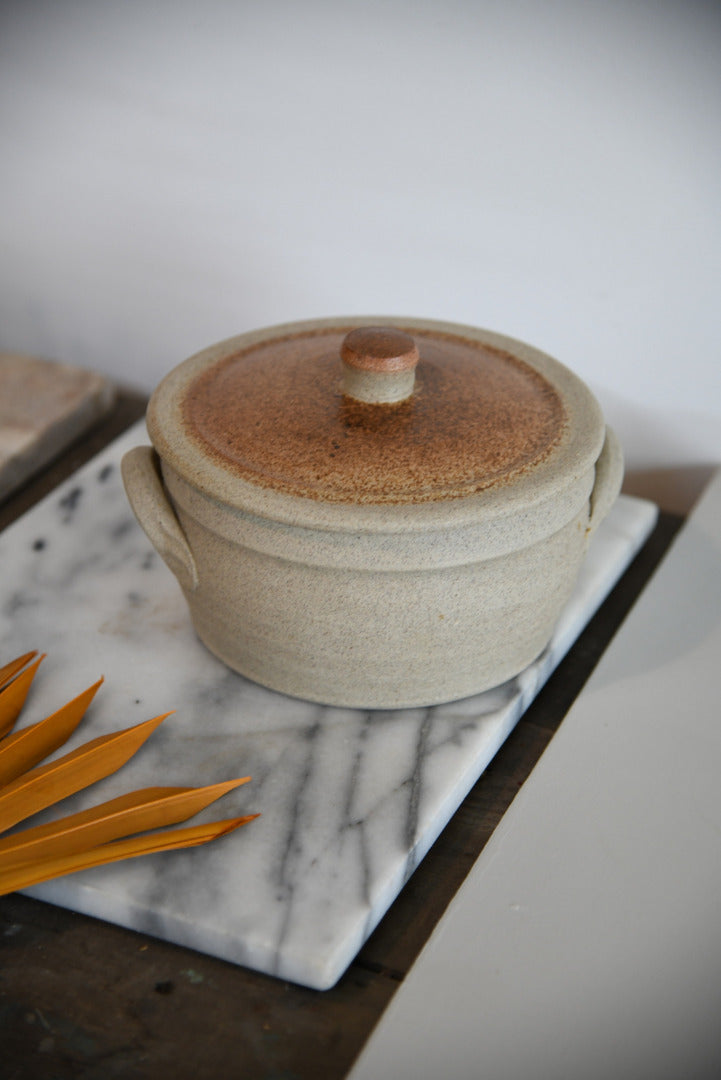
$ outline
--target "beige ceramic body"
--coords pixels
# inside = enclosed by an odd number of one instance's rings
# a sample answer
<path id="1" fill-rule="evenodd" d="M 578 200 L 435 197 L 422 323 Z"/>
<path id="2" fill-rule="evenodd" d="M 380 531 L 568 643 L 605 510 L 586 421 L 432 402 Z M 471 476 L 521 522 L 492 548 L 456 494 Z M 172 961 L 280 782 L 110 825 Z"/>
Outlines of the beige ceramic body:
<path id="1" fill-rule="evenodd" d="M 544 649 L 575 583 L 590 536 L 615 499 L 621 484 L 622 455 L 591 394 L 567 369 L 529 347 L 489 333 L 418 320 L 417 325 L 471 334 L 515 352 L 562 386 L 573 430 L 555 458 L 515 485 L 493 488 L 474 497 L 414 505 L 338 506 L 254 487 L 199 455 L 195 469 L 175 427 L 175 411 L 187 385 L 200 369 L 259 336 L 244 335 L 199 354 L 173 372 L 149 409 L 148 424 L 155 450 L 141 446 L 127 454 L 122 467 L 128 496 L 139 521 L 183 588 L 197 634 L 210 650 L 236 671 L 277 691 L 327 704 L 377 709 L 430 705 L 478 693 L 515 675 Z M 341 319 L 300 326 L 341 324 Z"/>

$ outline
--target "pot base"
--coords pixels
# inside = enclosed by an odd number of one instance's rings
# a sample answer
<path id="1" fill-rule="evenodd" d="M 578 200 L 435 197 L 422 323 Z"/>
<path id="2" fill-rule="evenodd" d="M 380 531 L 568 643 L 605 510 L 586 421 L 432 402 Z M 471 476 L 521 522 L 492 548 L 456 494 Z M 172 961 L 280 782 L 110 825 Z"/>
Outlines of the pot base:
<path id="1" fill-rule="evenodd" d="M 207 640 L 194 621 L 193 626 L 199 641 L 226 666 L 259 686 L 295 699 L 331 707 L 386 711 L 413 708 L 424 708 L 451 703 L 498 687 L 512 679 L 540 657 L 550 641 L 550 635 L 538 646 L 534 645 L 523 660 L 495 670 L 493 675 L 480 679 L 477 672 L 462 682 L 455 680 L 441 684 L 436 677 L 431 686 L 427 685 L 428 679 L 419 679 L 414 688 L 397 682 L 385 686 L 376 679 L 364 681 L 362 687 L 355 692 L 334 685 L 331 679 L 324 684 L 311 674 L 296 671 L 294 679 L 287 670 L 268 675 L 230 657 Z"/>

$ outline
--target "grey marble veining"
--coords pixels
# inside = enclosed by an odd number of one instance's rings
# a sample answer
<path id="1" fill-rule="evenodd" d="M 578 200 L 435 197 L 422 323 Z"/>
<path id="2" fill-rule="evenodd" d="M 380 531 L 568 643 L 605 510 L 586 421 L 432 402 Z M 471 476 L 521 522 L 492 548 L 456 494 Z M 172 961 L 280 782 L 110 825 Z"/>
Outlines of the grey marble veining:
<path id="1" fill-rule="evenodd" d="M 653 528 L 657 509 L 645 501 L 622 497 L 596 535 L 574 595 L 546 652 L 516 679 L 481 695 L 434 708 L 383 712 L 321 707 L 266 690 L 227 670 L 196 640 L 179 587 L 134 520 L 120 482 L 119 462 L 126 449 L 147 439 L 140 423 L 0 536 L 0 658 L 5 660 L 33 647 L 47 653 L 23 715 L 23 724 L 44 717 L 103 675 L 106 681 L 66 750 L 89 738 L 176 709 L 135 758 L 118 773 L 61 806 L 68 812 L 148 784 L 204 784 L 250 774 L 252 782 L 227 795 L 198 821 L 260 811 L 260 819 L 203 848 L 149 856 L 63 878 L 29 890 L 33 895 L 322 990 L 337 980 L 532 699 Z"/>

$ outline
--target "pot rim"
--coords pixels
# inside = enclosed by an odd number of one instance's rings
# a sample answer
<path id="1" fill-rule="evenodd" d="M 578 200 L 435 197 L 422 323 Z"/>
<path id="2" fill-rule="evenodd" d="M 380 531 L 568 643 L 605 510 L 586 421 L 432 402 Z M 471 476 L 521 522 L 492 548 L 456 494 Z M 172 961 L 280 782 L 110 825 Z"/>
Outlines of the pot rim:
<path id="1" fill-rule="evenodd" d="M 156 452 L 183 480 L 219 503 L 283 524 L 335 531 L 401 532 L 440 529 L 508 517 L 547 502 L 575 483 L 596 464 L 604 441 L 605 425 L 600 407 L 587 385 L 563 364 L 534 347 L 505 335 L 456 323 L 405 317 L 371 316 L 347 316 L 285 323 L 236 335 L 204 349 L 179 364 L 161 382 L 151 396 L 147 413 L 147 429 Z M 410 503 L 340 503 L 290 494 L 247 481 L 209 455 L 183 424 L 183 404 L 190 384 L 203 371 L 243 349 L 268 340 L 316 330 L 348 330 L 365 326 L 390 326 L 409 332 L 428 331 L 462 337 L 512 353 L 541 374 L 558 392 L 566 415 L 561 437 L 546 457 L 539 463 L 506 482 L 499 483 L 473 495 Z"/>

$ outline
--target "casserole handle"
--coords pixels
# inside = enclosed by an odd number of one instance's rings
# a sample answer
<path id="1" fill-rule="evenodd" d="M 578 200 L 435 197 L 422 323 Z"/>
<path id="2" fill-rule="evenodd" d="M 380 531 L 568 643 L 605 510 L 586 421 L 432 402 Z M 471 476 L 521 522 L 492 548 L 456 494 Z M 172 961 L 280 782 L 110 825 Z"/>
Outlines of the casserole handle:
<path id="1" fill-rule="evenodd" d="M 620 492 L 624 471 L 623 455 L 619 441 L 611 428 L 607 427 L 603 446 L 595 467 L 595 479 L 590 498 L 590 511 L 588 529 L 588 537 L 592 534 L 607 514 Z"/>
<path id="2" fill-rule="evenodd" d="M 162 480 L 157 453 L 149 446 L 138 446 L 125 453 L 121 463 L 122 476 L 127 496 L 136 518 L 150 540 L 169 568 L 173 572 L 184 590 L 193 592 L 198 584 L 197 567 L 184 532 L 168 499 Z"/>

